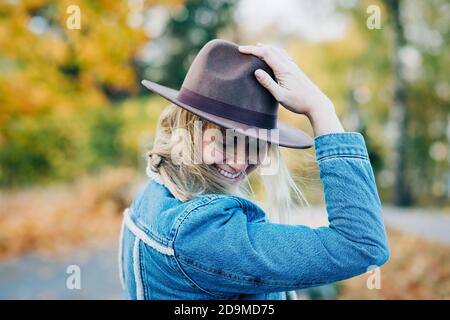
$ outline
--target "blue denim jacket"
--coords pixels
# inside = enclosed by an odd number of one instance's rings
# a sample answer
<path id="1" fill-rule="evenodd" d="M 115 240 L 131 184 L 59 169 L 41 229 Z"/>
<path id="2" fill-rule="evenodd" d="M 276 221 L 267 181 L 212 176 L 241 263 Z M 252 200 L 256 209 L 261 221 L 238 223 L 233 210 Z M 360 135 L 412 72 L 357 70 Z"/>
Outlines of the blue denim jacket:
<path id="1" fill-rule="evenodd" d="M 329 223 L 327 227 L 312 228 L 302 225 L 290 225 L 269 222 L 261 208 L 246 199 L 230 195 L 210 194 L 185 202 L 177 200 L 164 185 L 150 179 L 129 208 L 125 210 L 120 242 L 119 257 L 120 275 L 127 299 L 287 299 L 289 291 L 331 283 L 365 273 L 369 266 L 379 266 L 385 263 L 390 255 L 382 214 L 382 208 L 363 136 L 356 131 L 321 135 L 315 138 L 316 157 L 320 170 L 320 178 L 323 184 Z"/>

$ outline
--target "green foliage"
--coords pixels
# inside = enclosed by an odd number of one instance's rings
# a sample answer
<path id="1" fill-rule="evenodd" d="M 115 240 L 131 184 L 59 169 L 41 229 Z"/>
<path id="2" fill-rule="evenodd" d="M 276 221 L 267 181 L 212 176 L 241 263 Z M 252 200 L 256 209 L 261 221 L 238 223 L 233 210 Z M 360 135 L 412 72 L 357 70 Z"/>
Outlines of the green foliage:
<path id="1" fill-rule="evenodd" d="M 103 111 L 97 111 L 93 116 L 89 129 L 89 136 L 88 147 L 92 152 L 88 153 L 92 156 L 89 162 L 89 168 L 97 168 L 103 165 L 116 165 L 120 163 L 122 159 L 122 147 L 119 138 L 123 124 L 117 113 L 110 110 L 107 112 Z"/>
<path id="2" fill-rule="evenodd" d="M 140 64 L 139 57 L 142 49 L 152 40 L 142 24 L 131 24 L 130 12 L 144 16 L 146 11 L 153 6 L 163 4 L 168 11 L 177 4 L 182 10 L 168 21 L 165 36 L 173 44 L 180 42 L 178 48 L 165 55 L 171 62 L 160 70 L 176 83 L 180 82 L 194 53 L 231 21 L 232 8 L 237 0 L 201 1 L 188 1 L 184 7 L 182 0 L 134 2 L 120 1 L 114 2 L 81 0 L 74 3 L 70 1 L 39 0 L 4 3 L 0 3 L 0 119 L 0 187 L 11 187 L 48 183 L 58 180 L 72 179 L 82 173 L 100 170 L 103 166 L 139 165 L 142 158 L 144 146 L 151 140 L 157 116 L 167 102 L 159 97 L 150 103 L 145 99 L 134 98 L 140 88 L 147 97 L 150 92 L 142 88 L 139 84 L 145 64 Z M 74 4 L 79 5 L 81 14 L 81 30 L 66 29 L 67 7 Z M 197 41 L 193 41 L 192 35 L 197 35 Z"/>
<path id="3" fill-rule="evenodd" d="M 232 19 L 232 15 L 239 0 L 188 0 L 183 8 L 176 13 L 168 23 L 162 35 L 153 40 L 153 44 L 159 46 L 162 54 L 148 65 L 142 65 L 143 77 L 151 79 L 169 87 L 176 88 L 180 87 L 187 71 L 194 57 L 204 44 L 210 40 L 218 37 L 218 33 L 233 23 Z"/>
<path id="4" fill-rule="evenodd" d="M 48 182 L 54 179 L 64 177 L 67 173 L 61 167 L 64 162 L 73 160 L 74 154 L 73 149 L 74 145 L 70 138 L 69 133 L 51 117 L 46 115 L 42 117 L 24 120 L 15 118 L 10 119 L 1 130 L 2 135 L 5 141 L 0 148 L 0 182 L 1 186 L 14 186 L 28 184 L 33 184 L 37 182 Z"/>
<path id="5" fill-rule="evenodd" d="M 146 1 L 139 10 L 143 13 L 156 4 L 164 4 L 169 18 L 161 34 L 151 39 L 143 24 L 131 26 L 128 19 L 131 6 L 139 2 L 77 1 L 82 13 L 82 30 L 65 29 L 66 7 L 73 3 L 67 0 L 0 1 L 0 158 L 0 185 L 4 187 L 46 183 L 56 180 L 71 179 L 84 172 L 100 170 L 103 166 L 140 165 L 145 147 L 151 141 L 157 116 L 167 102 L 159 98 L 149 101 L 137 97 L 139 92 L 146 98 L 152 93 L 139 85 L 139 79 L 146 78 L 174 88 L 179 87 L 196 53 L 208 41 L 225 33 L 230 40 L 242 36 L 231 18 L 239 0 L 194 0 Z M 348 130 L 360 131 L 364 135 L 381 193 L 388 196 L 396 190 L 391 137 L 395 136 L 389 123 L 392 117 L 393 96 L 396 79 L 394 54 L 396 50 L 391 8 L 392 1 L 364 0 L 352 4 L 343 4 L 338 10 L 348 18 L 348 28 L 344 37 L 332 41 L 309 43 L 294 36 L 288 39 L 286 48 L 294 59 L 333 101 L 339 114 Z M 449 41 L 448 0 L 433 0 L 428 2 L 403 0 L 398 3 L 407 45 L 405 65 L 417 64 L 419 72 L 406 80 L 408 116 L 406 130 L 401 136 L 405 154 L 406 176 L 416 203 L 430 203 L 440 199 L 448 202 L 450 167 L 448 159 L 450 130 Z M 366 27 L 368 5 L 378 5 L 381 10 L 381 30 L 371 30 Z M 44 26 L 40 30 L 32 27 L 35 18 Z M 288 114 L 281 112 L 282 119 L 290 118 Z M 298 120 L 294 125 L 305 125 Z"/>
<path id="6" fill-rule="evenodd" d="M 449 36 L 448 1 L 436 0 L 425 2 L 419 0 L 401 1 L 375 1 L 363 0 L 348 11 L 357 27 L 357 33 L 361 35 L 366 49 L 349 62 L 348 70 L 353 70 L 353 81 L 347 83 L 348 89 L 353 90 L 359 86 L 368 87 L 373 94 L 368 107 L 354 101 L 353 111 L 358 110 L 363 121 L 360 129 L 367 133 L 369 151 L 377 149 L 378 155 L 374 168 L 377 174 L 383 172 L 380 187 L 385 188 L 383 194 L 392 194 L 397 191 L 395 181 L 397 177 L 394 162 L 393 137 L 399 135 L 401 143 L 399 144 L 405 155 L 406 180 L 416 204 L 436 204 L 438 200 L 445 200 L 446 194 L 450 194 L 450 186 L 447 181 L 450 170 L 450 162 L 448 161 L 450 132 L 450 114 L 449 59 Z M 389 122 L 396 118 L 392 112 L 394 104 L 394 94 L 398 81 L 397 74 L 402 78 L 406 89 L 406 129 L 401 132 L 393 132 Z M 376 5 L 381 8 L 382 30 L 372 30 L 364 28 L 367 16 L 365 9 L 370 5 Z M 404 36 L 401 42 L 394 29 L 393 9 L 400 10 L 400 21 Z M 400 57 L 400 63 L 394 58 L 397 53 Z M 346 64 L 342 61 L 335 61 L 340 65 Z M 401 72 L 398 64 L 402 64 Z"/>
<path id="7" fill-rule="evenodd" d="M 129 15 L 132 10 L 136 10 L 141 14 L 153 5 L 164 5 L 169 9 L 172 5 L 182 4 L 181 0 L 150 0 L 143 2 L 142 7 L 132 9 L 134 1 L 46 0 L 26 0 L 22 1 L 0 1 L 0 125 L 12 114 L 36 114 L 48 110 L 61 109 L 72 110 L 86 105 L 104 106 L 135 94 L 139 88 L 139 79 L 136 74 L 134 61 L 143 47 L 151 40 L 142 26 L 134 26 L 129 24 Z M 70 5 L 77 5 L 80 9 L 81 30 L 73 30 L 66 27 L 67 20 L 70 16 L 66 11 Z"/>
<path id="8" fill-rule="evenodd" d="M 0 135 L 3 141 L 0 145 L 0 187 L 17 187 L 38 184 L 46 184 L 55 181 L 73 179 L 83 173 L 98 171 L 107 166 L 131 165 L 136 167 L 141 165 L 144 153 L 151 136 L 158 115 L 168 102 L 160 98 L 154 99 L 130 99 L 111 108 L 84 108 L 75 113 L 68 114 L 54 113 L 43 113 L 29 118 L 9 118 L 5 125 L 0 128 Z"/>

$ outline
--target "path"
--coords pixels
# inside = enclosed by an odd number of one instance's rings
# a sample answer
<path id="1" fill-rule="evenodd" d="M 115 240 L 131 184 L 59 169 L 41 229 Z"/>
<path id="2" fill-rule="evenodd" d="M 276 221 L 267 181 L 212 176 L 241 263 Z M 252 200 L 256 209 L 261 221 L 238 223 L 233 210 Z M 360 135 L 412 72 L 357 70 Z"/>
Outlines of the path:
<path id="1" fill-rule="evenodd" d="M 116 249 L 112 247 L 103 247 L 101 248 L 79 250 L 62 257 L 45 257 L 34 255 L 28 255 L 16 258 L 0 263 L 0 299 L 122 299 L 123 295 L 118 276 L 117 257 Z M 70 275 L 66 273 L 67 267 L 71 265 L 79 265 L 81 273 L 81 290 L 68 290 L 66 284 L 66 280 Z"/>
<path id="2" fill-rule="evenodd" d="M 383 213 L 386 225 L 403 232 L 415 235 L 424 239 L 434 241 L 441 244 L 450 245 L 450 214 L 440 212 L 435 210 L 431 210 L 416 208 L 407 209 L 389 206 L 383 206 Z M 320 206 L 314 206 L 310 208 L 304 208 L 302 213 L 293 218 L 293 222 L 299 224 L 305 224 L 315 226 L 325 225 L 327 221 L 325 208 Z"/>

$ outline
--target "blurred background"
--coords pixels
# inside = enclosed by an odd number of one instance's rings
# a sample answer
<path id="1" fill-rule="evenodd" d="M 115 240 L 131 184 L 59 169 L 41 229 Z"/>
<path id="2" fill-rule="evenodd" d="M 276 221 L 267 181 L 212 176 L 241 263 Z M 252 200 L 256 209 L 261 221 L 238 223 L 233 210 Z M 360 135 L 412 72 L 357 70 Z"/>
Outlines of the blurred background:
<path id="1" fill-rule="evenodd" d="M 367 1 L 345 0 L 236 0 L 174 1 L 2 0 L 0 4 L 0 299 L 51 299 L 119 299 L 123 297 L 118 278 L 116 251 L 122 212 L 145 181 L 145 152 L 151 144 L 158 115 L 168 102 L 141 87 L 140 79 L 149 79 L 178 89 L 195 54 L 209 39 L 222 38 L 241 44 L 266 43 L 284 47 L 299 65 L 333 101 L 346 130 L 362 132 L 366 140 L 383 204 L 392 257 L 380 270 L 380 288 L 368 285 L 370 274 L 330 285 L 299 292 L 303 299 L 450 299 L 450 60 L 449 49 L 450 3 L 445 0 L 375 0 Z M 300 209 L 293 222 L 318 226 L 326 221 L 323 194 L 313 150 L 287 151 L 286 155 L 312 207 Z M 312 134 L 311 127 L 304 116 L 292 117 L 288 111 L 282 109 L 280 117 Z M 81 289 L 70 289 L 67 283 L 72 265 L 79 266 L 81 273 Z"/>

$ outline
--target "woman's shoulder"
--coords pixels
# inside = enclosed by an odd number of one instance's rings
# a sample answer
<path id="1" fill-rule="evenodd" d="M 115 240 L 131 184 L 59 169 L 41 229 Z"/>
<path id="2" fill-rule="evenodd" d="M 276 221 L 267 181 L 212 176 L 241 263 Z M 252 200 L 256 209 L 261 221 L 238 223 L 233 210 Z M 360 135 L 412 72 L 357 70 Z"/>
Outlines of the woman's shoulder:
<path id="1" fill-rule="evenodd" d="M 255 202 L 240 196 L 228 194 L 206 193 L 195 197 L 189 200 L 185 201 L 178 200 L 178 205 L 183 207 L 184 211 L 194 211 L 200 208 L 207 209 L 212 209 L 213 211 L 224 212 L 217 209 L 221 209 L 240 208 L 244 211 L 249 214 L 256 212 L 264 212 Z M 162 181 L 161 177 L 157 174 L 147 170 L 147 174 L 150 178 L 147 187 L 151 186 L 166 191 L 162 192 L 167 196 L 170 195 L 171 198 L 175 198 L 170 192 Z"/>
<path id="2" fill-rule="evenodd" d="M 181 201 L 173 196 L 164 184 L 154 179 L 149 179 L 143 188 L 140 194 L 133 202 L 131 211 L 133 218 L 147 229 L 152 231 L 158 234 L 165 235 L 169 238 L 178 233 L 184 231 L 188 233 L 194 232 L 207 231 L 209 226 L 214 224 L 218 225 L 226 223 L 237 222 L 261 222 L 265 221 L 265 213 L 257 204 L 250 200 L 236 195 L 212 193 L 203 194 L 186 201 Z"/>
<path id="3" fill-rule="evenodd" d="M 183 257 L 188 260 L 195 257 L 197 262 L 191 261 L 192 263 L 196 263 L 200 261 L 210 261 L 210 258 L 222 254 L 228 250 L 236 250 L 230 245 L 236 237 L 246 234 L 249 222 L 265 222 L 265 217 L 264 212 L 254 203 L 244 198 L 232 195 L 216 194 L 208 194 L 191 200 L 192 205 L 184 211 L 184 214 L 180 215 L 180 219 L 174 226 L 176 230 L 173 240 L 174 248 L 177 253 L 177 257 Z"/>
<path id="4" fill-rule="evenodd" d="M 186 203 L 185 214 L 191 222 L 208 223 L 219 220 L 225 220 L 227 221 L 233 217 L 235 218 L 245 218 L 244 220 L 248 222 L 265 221 L 265 213 L 257 204 L 250 200 L 240 196 L 225 194 L 205 194 L 191 200 Z"/>

